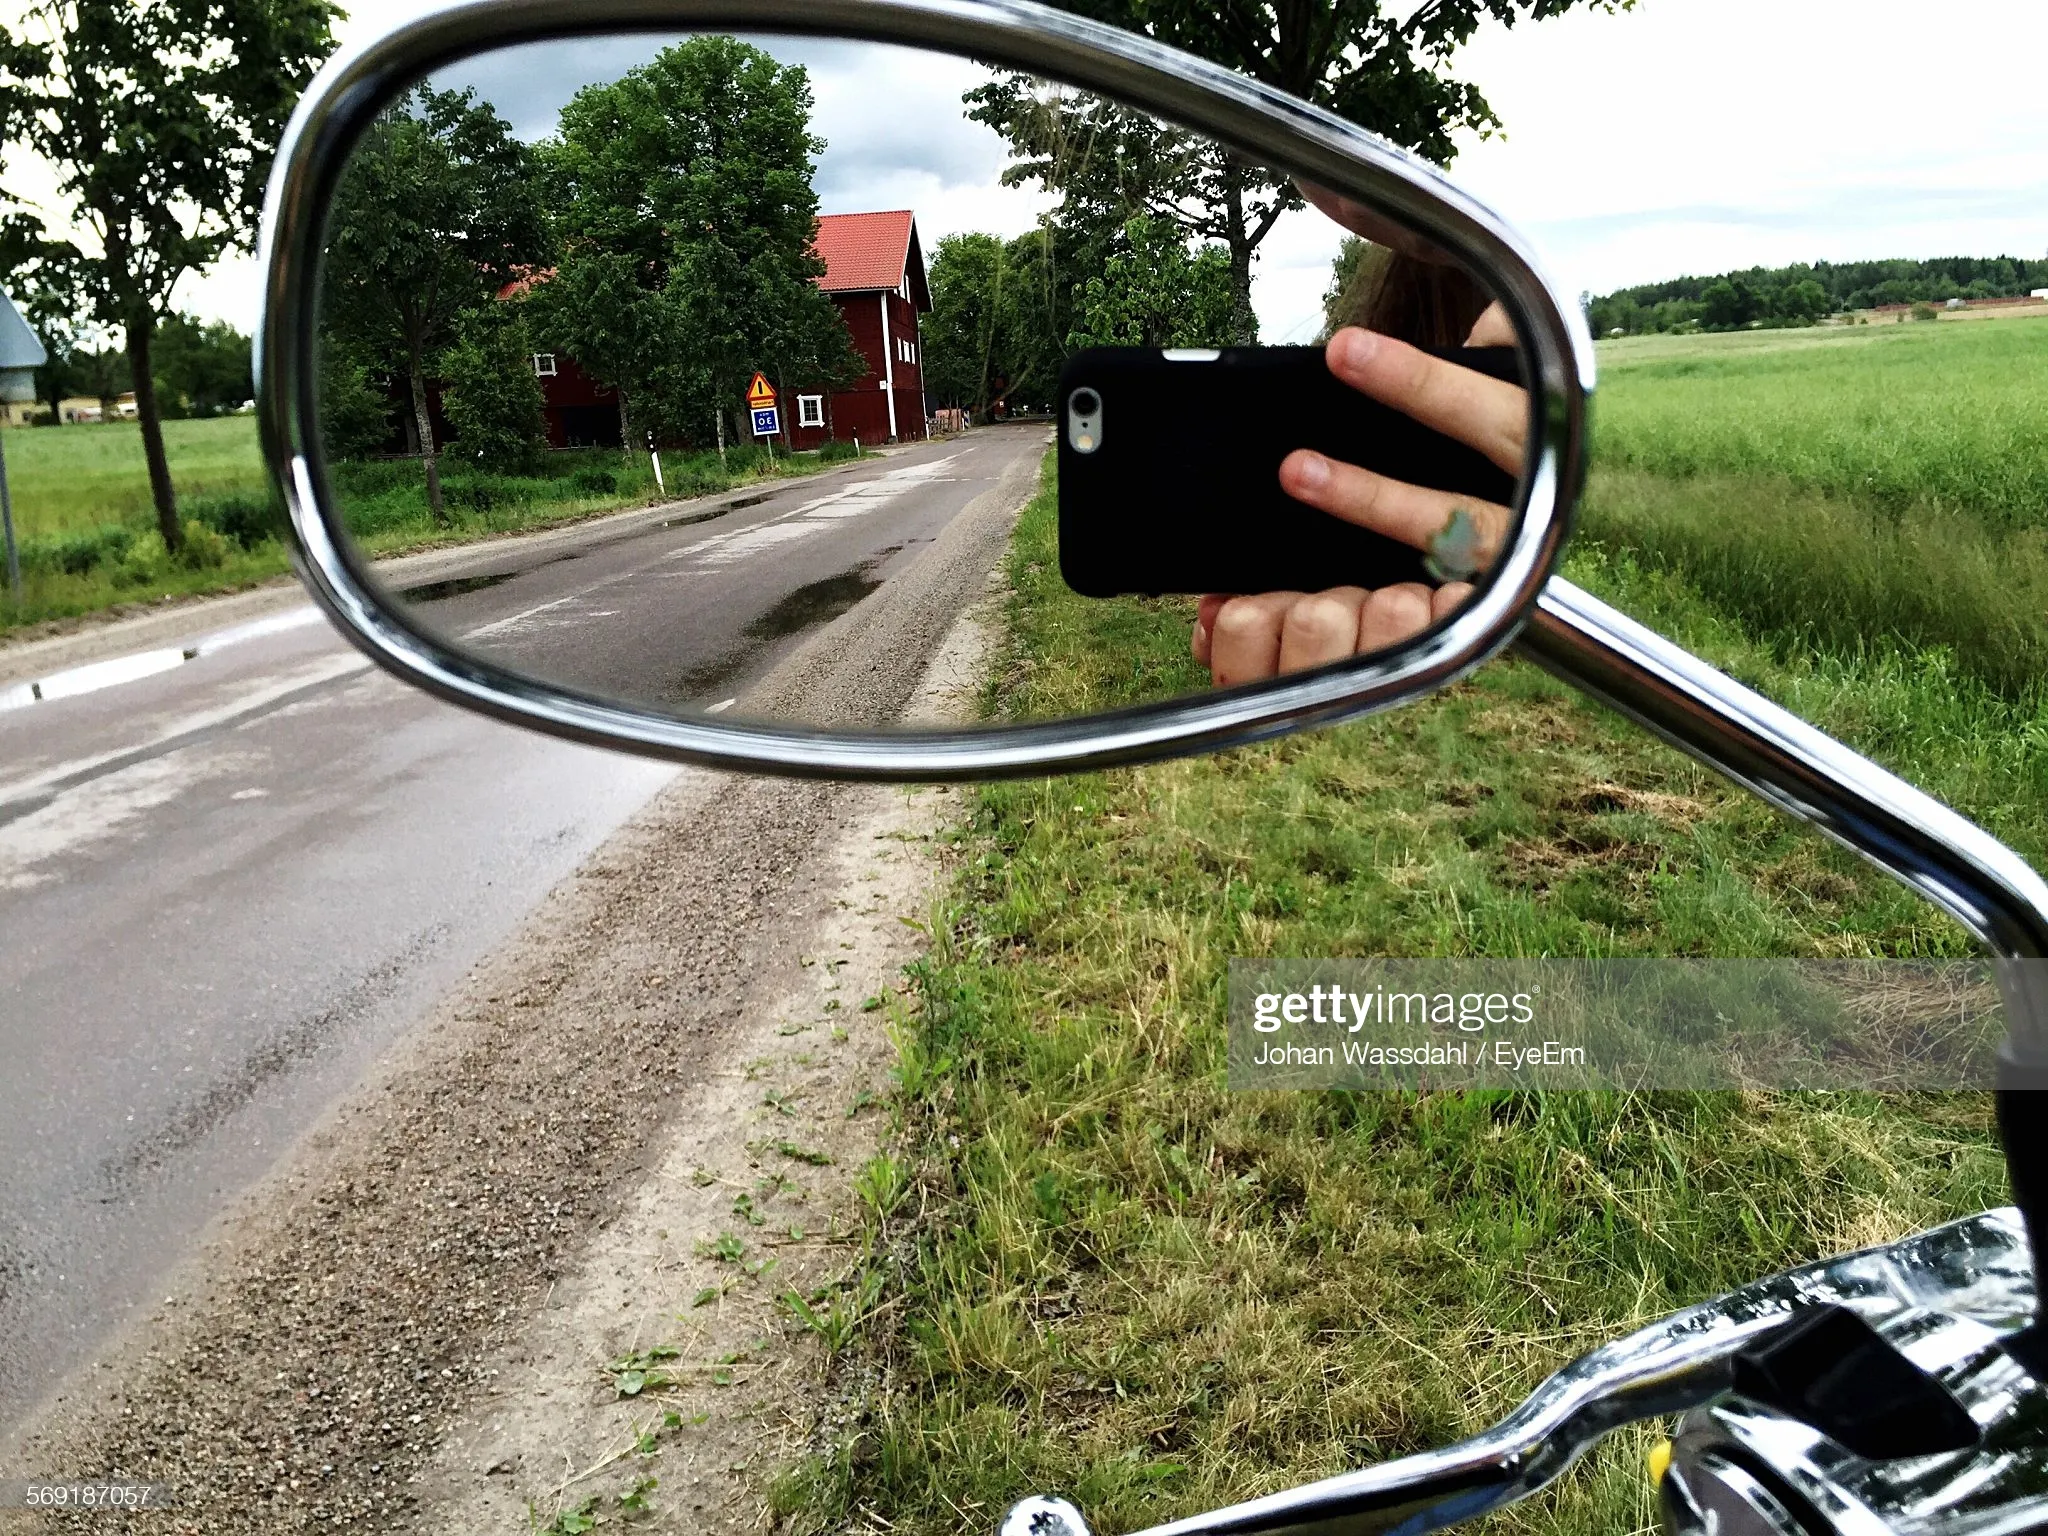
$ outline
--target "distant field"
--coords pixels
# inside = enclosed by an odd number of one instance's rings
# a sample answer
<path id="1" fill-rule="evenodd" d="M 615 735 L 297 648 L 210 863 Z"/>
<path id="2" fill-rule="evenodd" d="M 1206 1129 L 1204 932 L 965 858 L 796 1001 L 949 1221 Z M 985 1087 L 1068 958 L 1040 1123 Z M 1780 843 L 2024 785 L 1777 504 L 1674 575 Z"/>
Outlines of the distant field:
<path id="1" fill-rule="evenodd" d="M 1600 387 L 1595 420 L 1596 459 L 1604 467 L 1641 469 L 1667 477 L 1761 473 L 1795 486 L 1891 509 L 1963 512 L 1994 527 L 2048 527 L 2048 319 L 2024 319 L 2005 324 L 1914 323 L 1697 336 L 1624 338 L 1598 344 Z"/>
<path id="2" fill-rule="evenodd" d="M 4 442 L 16 527 L 23 538 L 64 535 L 111 525 L 151 523 L 153 515 L 139 428 L 131 422 L 8 431 Z M 166 447 L 175 486 L 181 495 L 266 495 L 267 483 L 253 415 L 165 422 Z"/>

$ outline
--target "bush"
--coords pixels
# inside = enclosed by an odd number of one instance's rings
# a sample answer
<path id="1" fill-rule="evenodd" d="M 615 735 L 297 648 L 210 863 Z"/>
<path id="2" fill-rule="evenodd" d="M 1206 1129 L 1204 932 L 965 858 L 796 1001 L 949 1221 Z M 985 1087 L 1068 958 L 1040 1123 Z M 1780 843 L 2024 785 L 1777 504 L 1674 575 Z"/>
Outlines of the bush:
<path id="1" fill-rule="evenodd" d="M 529 472 L 537 468 L 547 444 L 543 391 L 530 363 L 533 348 L 518 305 L 494 303 L 469 313 L 458 322 L 457 341 L 442 356 L 441 367 L 446 383 L 442 406 L 455 437 L 445 451 L 446 459 L 496 471 Z"/>
<path id="2" fill-rule="evenodd" d="M 177 563 L 188 569 L 196 570 L 217 569 L 226 564 L 235 547 L 234 541 L 195 517 L 183 523 L 181 546 L 177 554 Z"/>
<path id="3" fill-rule="evenodd" d="M 593 467 L 584 467 L 576 470 L 570 477 L 572 485 L 580 492 L 587 495 L 614 494 L 618 488 L 618 477 L 612 470 Z"/>
<path id="4" fill-rule="evenodd" d="M 1910 314 L 1914 321 L 1935 321 L 1938 317 L 1938 312 L 1932 304 L 1924 302 L 1915 303 Z"/>
<path id="5" fill-rule="evenodd" d="M 271 499 L 249 496 L 229 496 L 216 498 L 194 498 L 187 504 L 191 516 L 211 530 L 233 541 L 245 550 L 252 550 L 267 541 L 281 538 L 285 529 L 282 508 Z"/>
<path id="6" fill-rule="evenodd" d="M 159 532 L 151 529 L 134 537 L 123 553 L 113 572 L 114 584 L 123 587 L 145 585 L 155 582 L 170 564 L 169 554 Z"/>
<path id="7" fill-rule="evenodd" d="M 819 460 L 828 462 L 856 457 L 859 451 L 858 445 L 851 441 L 834 439 L 827 442 L 818 451 Z"/>
<path id="8" fill-rule="evenodd" d="M 122 526 L 108 526 L 75 532 L 51 539 L 26 540 L 19 551 L 24 571 L 55 573 L 83 577 L 100 568 L 119 564 L 136 536 L 133 530 Z"/>

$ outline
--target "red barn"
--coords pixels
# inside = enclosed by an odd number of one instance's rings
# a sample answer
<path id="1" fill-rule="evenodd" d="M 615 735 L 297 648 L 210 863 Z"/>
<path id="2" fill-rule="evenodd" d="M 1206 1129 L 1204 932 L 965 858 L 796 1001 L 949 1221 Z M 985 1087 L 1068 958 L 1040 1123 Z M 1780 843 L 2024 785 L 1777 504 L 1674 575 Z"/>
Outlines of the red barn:
<path id="1" fill-rule="evenodd" d="M 820 216 L 815 248 L 827 267 L 818 283 L 840 310 L 856 347 L 869 364 L 866 376 L 851 387 L 825 395 L 800 393 L 781 402 L 788 439 L 799 449 L 814 448 L 833 438 L 868 443 L 923 440 L 926 435 L 919 315 L 932 307 L 920 242 L 911 210 Z"/>
<path id="2" fill-rule="evenodd" d="M 871 444 L 922 440 L 927 436 L 919 316 L 932 308 L 920 242 L 911 210 L 821 216 L 814 247 L 827 266 L 818 283 L 838 308 L 867 367 L 865 376 L 849 388 L 827 394 L 796 391 L 780 402 L 784 443 L 807 450 L 833 439 Z M 549 443 L 554 448 L 620 444 L 617 392 L 596 382 L 568 354 L 540 353 L 530 360 L 542 386 Z M 551 273 L 538 272 L 505 285 L 498 297 L 516 297 Z M 438 446 L 448 440 L 435 386 L 430 410 Z M 409 399 L 394 396 L 395 410 L 411 437 Z"/>

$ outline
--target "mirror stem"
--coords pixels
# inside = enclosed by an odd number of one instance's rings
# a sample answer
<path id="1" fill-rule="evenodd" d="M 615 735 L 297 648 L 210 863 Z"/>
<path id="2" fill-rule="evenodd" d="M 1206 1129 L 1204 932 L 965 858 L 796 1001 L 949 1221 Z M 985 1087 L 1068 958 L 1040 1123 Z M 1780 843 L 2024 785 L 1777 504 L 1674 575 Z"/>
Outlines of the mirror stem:
<path id="1" fill-rule="evenodd" d="M 2000 1052 L 1997 1111 L 2013 1198 L 2026 1222 L 2036 1277 L 2048 1272 L 2048 1103 L 2032 1095 L 2048 1089 L 2048 887 L 2022 858 L 1975 824 L 1718 670 L 1561 578 L 1549 581 L 1517 644 L 1538 665 L 1848 848 L 1961 922 L 1994 955 L 2009 1034 Z M 2037 1379 L 2048 1381 L 2048 1337 L 2037 1304 L 2037 1321 L 2007 1342 L 2008 1351 Z"/>

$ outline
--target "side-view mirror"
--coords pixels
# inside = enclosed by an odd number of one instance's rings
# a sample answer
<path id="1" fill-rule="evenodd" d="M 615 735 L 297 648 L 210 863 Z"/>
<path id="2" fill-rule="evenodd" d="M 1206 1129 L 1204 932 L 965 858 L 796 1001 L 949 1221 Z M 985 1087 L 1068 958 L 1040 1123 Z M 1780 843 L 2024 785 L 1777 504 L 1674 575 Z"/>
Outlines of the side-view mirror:
<path id="1" fill-rule="evenodd" d="M 775 772 L 932 779 L 1089 767 L 1216 746 L 1398 705 L 1443 685 L 1509 643 L 1553 570 L 1580 475 L 1591 367 L 1583 325 L 1510 230 L 1427 166 L 1336 117 L 1132 36 L 1027 5 L 679 5 L 652 31 L 645 6 L 499 7 L 423 18 L 330 69 L 300 110 L 273 183 L 261 395 L 305 574 L 328 611 L 384 666 L 446 698 L 540 729 L 658 756 Z M 1076 597 L 1178 638 L 1170 659 L 1031 719 L 943 732 L 896 727 L 913 676 L 998 567 L 1026 506 L 1031 547 Z M 1320 345 L 1330 262 L 1348 239 L 1362 261 L 1353 310 L 1395 339 L 1337 373 Z M 474 553 L 419 580 L 396 550 L 471 540 Z"/>
<path id="2" fill-rule="evenodd" d="M 1479 1440 L 1183 1521 L 1172 1532 L 1427 1531 L 1495 1509 L 1548 1483 L 1595 1437 L 1649 1415 L 1692 1411 L 1680 1445 L 1678 1530 L 1765 1506 L 1714 1471 L 1788 1422 L 1824 1450 L 1801 1510 L 1846 1487 L 1871 1510 L 1921 1496 L 1797 1406 L 1742 1392 L 1783 1312 L 1824 1300 L 1911 1346 L 1980 1426 L 2009 1427 L 2048 1375 L 2035 1286 L 2048 1207 L 2048 1124 L 2025 1096 L 2048 1085 L 2048 886 L 2014 853 L 1964 818 L 1554 574 L 1583 476 L 1592 362 L 1583 324 L 1515 232 L 1433 170 L 1332 115 L 1136 37 L 1028 4 L 972 0 L 598 0 L 576 8 L 502 0 L 435 11 L 332 63 L 302 103 L 280 153 L 267 211 L 258 394 L 305 580 L 343 631 L 385 668 L 453 702 L 568 738 L 717 767 L 850 778 L 936 780 L 1075 770 L 1217 748 L 1413 702 L 1513 644 L 1550 671 L 1844 843 L 1964 924 L 1998 958 L 2008 1024 L 1999 1107 L 2020 1221 L 1994 1215 L 1750 1288 L 1587 1356 Z M 1132 636 L 1129 673 L 1036 692 L 1058 703 L 947 731 L 900 724 L 912 683 L 1000 576 L 1060 587 Z M 1955 1487 L 2040 1486 L 2040 1439 L 2020 1423 L 2011 1455 L 1996 1433 L 1947 1449 Z M 1081 1515 L 1051 1499 L 1020 1506 L 1006 1531 L 1079 1536 Z M 1387 342 L 1301 346 L 1356 318 Z M 1323 282 L 1340 251 L 1363 277 L 1324 307 Z M 399 555 L 429 544 L 462 545 L 424 578 Z M 1939 1362 L 1925 1350 L 1934 1313 L 1951 1320 Z"/>

